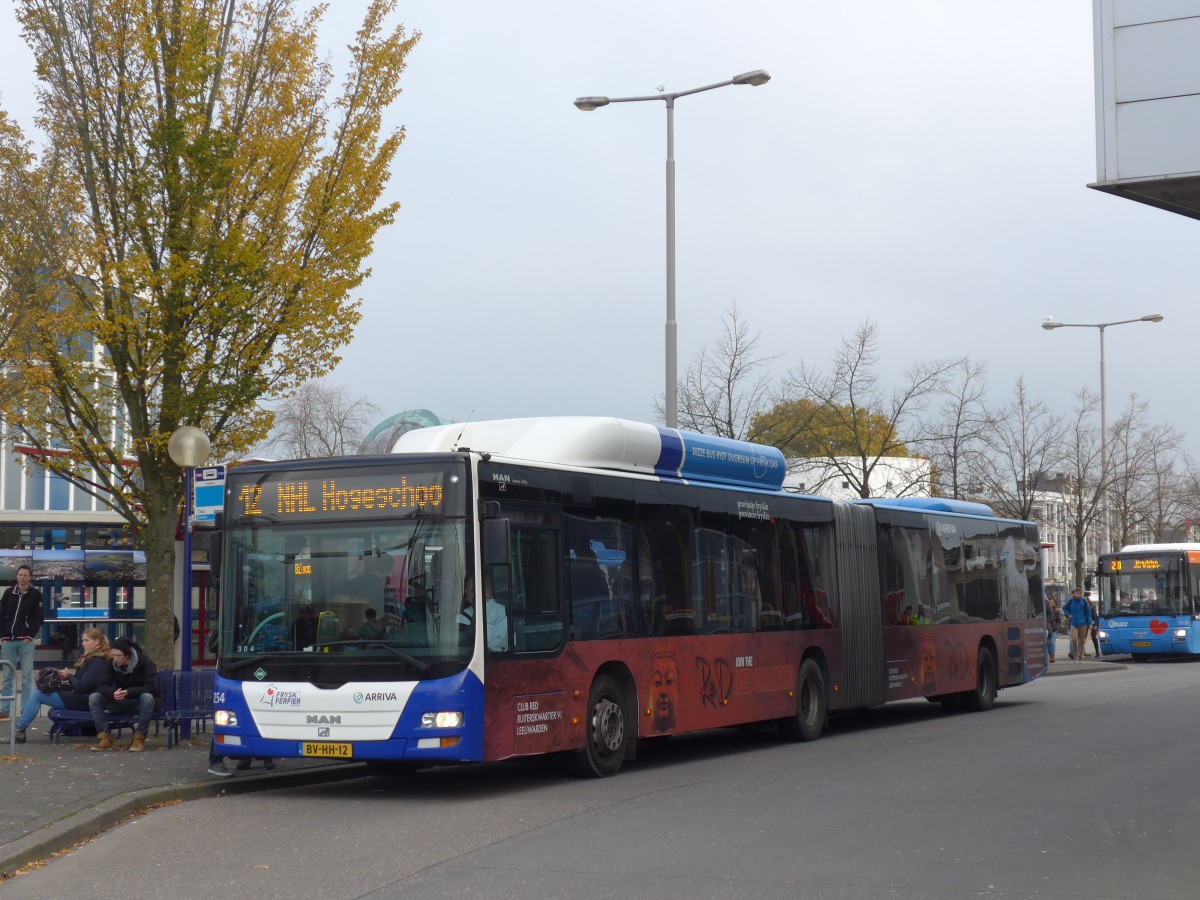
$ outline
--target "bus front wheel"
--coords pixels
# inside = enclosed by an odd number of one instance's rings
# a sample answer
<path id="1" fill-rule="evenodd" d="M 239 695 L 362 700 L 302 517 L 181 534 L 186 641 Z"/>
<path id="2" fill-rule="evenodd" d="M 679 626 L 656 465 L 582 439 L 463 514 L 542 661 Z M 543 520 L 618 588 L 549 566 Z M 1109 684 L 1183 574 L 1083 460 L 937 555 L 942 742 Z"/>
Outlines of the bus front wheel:
<path id="1" fill-rule="evenodd" d="M 797 678 L 797 708 L 795 716 L 780 720 L 779 729 L 781 736 L 788 740 L 813 741 L 820 737 L 825 725 L 827 716 L 827 696 L 822 670 L 816 661 L 810 658 L 802 662 Z"/>
<path id="2" fill-rule="evenodd" d="M 997 693 L 997 679 L 995 663 L 990 649 L 986 647 L 981 647 L 978 655 L 976 671 L 976 689 L 963 693 L 963 703 L 966 708 L 973 711 L 983 711 L 990 710 L 994 705 Z"/>
<path id="3" fill-rule="evenodd" d="M 597 678 L 591 687 L 586 713 L 586 746 L 574 756 L 572 768 L 576 774 L 585 777 L 607 777 L 618 773 L 625 757 L 629 738 L 626 707 L 621 689 L 614 679 L 606 675 Z"/>

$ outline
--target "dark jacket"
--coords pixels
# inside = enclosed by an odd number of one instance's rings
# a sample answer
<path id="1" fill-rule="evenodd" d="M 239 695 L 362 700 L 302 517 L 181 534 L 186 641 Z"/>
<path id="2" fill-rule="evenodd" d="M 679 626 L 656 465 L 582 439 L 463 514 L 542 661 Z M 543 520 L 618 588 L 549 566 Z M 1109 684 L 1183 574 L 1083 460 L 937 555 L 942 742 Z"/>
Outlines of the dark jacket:
<path id="1" fill-rule="evenodd" d="M 67 709 L 80 710 L 87 710 L 89 706 L 88 701 L 91 693 L 102 690 L 112 669 L 111 664 L 105 653 L 97 652 L 90 655 L 86 654 L 77 661 L 76 673 L 68 675 L 67 680 L 69 686 L 57 691 Z"/>
<path id="2" fill-rule="evenodd" d="M 0 638 L 8 639 L 17 638 L 37 638 L 43 623 L 43 604 L 41 592 L 31 585 L 25 592 L 19 594 L 15 585 L 6 590 L 0 599 Z"/>
<path id="3" fill-rule="evenodd" d="M 157 667 L 147 653 L 138 644 L 131 644 L 133 656 L 130 667 L 126 670 L 119 669 L 112 660 L 108 660 L 108 676 L 98 690 L 107 701 L 113 701 L 113 691 L 123 688 L 127 691 L 126 699 L 133 700 L 148 692 L 157 698 L 159 694 Z"/>

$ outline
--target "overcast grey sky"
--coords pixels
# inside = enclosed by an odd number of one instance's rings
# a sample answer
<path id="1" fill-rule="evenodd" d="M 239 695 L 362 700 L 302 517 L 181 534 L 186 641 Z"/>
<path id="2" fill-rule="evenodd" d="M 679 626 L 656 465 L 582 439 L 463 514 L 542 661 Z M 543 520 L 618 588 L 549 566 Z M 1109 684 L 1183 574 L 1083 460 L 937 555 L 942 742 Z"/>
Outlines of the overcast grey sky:
<path id="1" fill-rule="evenodd" d="M 423 407 L 455 420 L 550 414 L 597 414 L 653 421 L 653 400 L 663 391 L 665 111 L 661 102 L 616 105 L 585 114 L 571 104 L 580 95 L 634 96 L 706 85 L 758 67 L 773 75 L 765 87 L 730 87 L 680 99 L 676 107 L 679 369 L 719 333 L 722 314 L 734 302 L 782 371 L 804 359 L 824 366 L 838 340 L 869 316 L 880 324 L 885 374 L 897 376 L 912 360 L 965 353 L 989 363 L 992 400 L 1000 401 L 1023 372 L 1031 391 L 1067 415 L 1079 386 L 1099 390 L 1097 330 L 1039 328 L 1044 315 L 1071 322 L 1113 321 L 1161 311 L 1167 321 L 1110 328 L 1106 339 L 1109 419 L 1114 419 L 1132 391 L 1151 401 L 1151 415 L 1187 430 L 1192 451 L 1200 446 L 1189 382 L 1198 315 L 1191 260 L 1200 223 L 1086 188 L 1096 178 L 1091 1 L 1015 0 L 1002 4 L 951 0 L 765 0 L 752 4 L 680 0 L 588 4 L 524 0 L 412 0 L 400 3 L 396 18 L 424 35 L 411 57 L 393 117 L 409 134 L 396 159 L 389 195 L 403 204 L 396 223 L 379 235 L 362 297 L 364 320 L 332 378 L 390 412 Z M 28 128 L 33 112 L 31 64 L 6 3 L 0 15 L 0 102 Z M 361 3 L 334 0 L 322 38 L 336 58 L 359 22 Z"/>

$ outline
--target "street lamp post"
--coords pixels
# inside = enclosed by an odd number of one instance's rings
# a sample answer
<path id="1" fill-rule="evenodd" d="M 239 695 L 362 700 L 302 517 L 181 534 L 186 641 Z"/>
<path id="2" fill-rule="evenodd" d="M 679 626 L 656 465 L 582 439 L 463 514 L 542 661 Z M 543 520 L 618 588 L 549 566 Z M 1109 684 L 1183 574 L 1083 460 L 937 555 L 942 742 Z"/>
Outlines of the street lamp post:
<path id="1" fill-rule="evenodd" d="M 1096 328 L 1099 332 L 1100 346 L 1100 370 L 1101 468 L 1102 488 L 1101 499 L 1101 553 L 1111 551 L 1108 515 L 1108 442 L 1106 406 L 1106 379 L 1104 333 L 1107 327 L 1140 322 L 1161 322 L 1165 318 L 1160 314 L 1152 314 L 1138 318 L 1102 323 L 1067 323 L 1054 321 L 1052 317 L 1046 317 L 1041 326 L 1048 331 L 1064 327 Z"/>
<path id="2" fill-rule="evenodd" d="M 675 100 L 681 97 L 731 85 L 743 85 L 760 86 L 770 80 L 770 74 L 760 69 L 739 74 L 728 80 L 687 90 L 643 96 L 612 98 L 601 96 L 578 97 L 573 104 L 582 111 L 592 111 L 612 103 L 650 101 L 665 101 L 667 116 L 666 202 L 666 287 L 667 291 L 665 337 L 665 425 L 670 428 L 678 427 L 677 372 L 677 330 L 675 298 L 675 173 L 673 116 Z"/>
<path id="3" fill-rule="evenodd" d="M 168 442 L 168 455 L 183 471 L 185 478 L 185 503 L 183 529 L 184 538 L 183 597 L 180 622 L 181 644 L 180 670 L 190 671 L 192 667 L 191 641 L 192 629 L 192 554 L 191 539 L 193 524 L 193 480 L 194 468 L 207 462 L 212 443 L 204 432 L 192 426 L 182 426 L 172 433 Z"/>

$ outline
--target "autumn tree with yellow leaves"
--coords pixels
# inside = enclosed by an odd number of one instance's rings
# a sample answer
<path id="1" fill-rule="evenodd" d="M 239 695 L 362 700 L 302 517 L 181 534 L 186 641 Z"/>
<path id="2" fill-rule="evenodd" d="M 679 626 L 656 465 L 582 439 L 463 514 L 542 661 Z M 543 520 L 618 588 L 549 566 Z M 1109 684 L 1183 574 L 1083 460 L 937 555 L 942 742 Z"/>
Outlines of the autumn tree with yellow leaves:
<path id="1" fill-rule="evenodd" d="M 385 131 L 382 115 L 398 95 L 407 57 L 420 35 L 388 22 L 395 0 L 367 2 L 340 89 L 317 41 L 324 8 L 283 0 L 18 0 L 18 19 L 36 61 L 42 151 L 34 155 L 10 119 L 0 118 L 6 204 L 0 226 L 0 286 L 6 318 L 17 324 L 5 356 L 18 391 L 0 398 L 0 412 L 23 441 L 44 451 L 42 465 L 111 505 L 136 527 L 147 556 L 147 646 L 153 658 L 170 660 L 176 526 L 182 497 L 181 473 L 167 454 L 167 439 L 181 424 L 199 427 L 212 438 L 216 458 L 237 454 L 265 438 L 271 422 L 259 399 L 283 397 L 334 367 L 360 316 L 353 292 L 370 273 L 364 263 L 381 228 L 393 221 L 398 205 L 381 201 L 404 130 Z"/>

